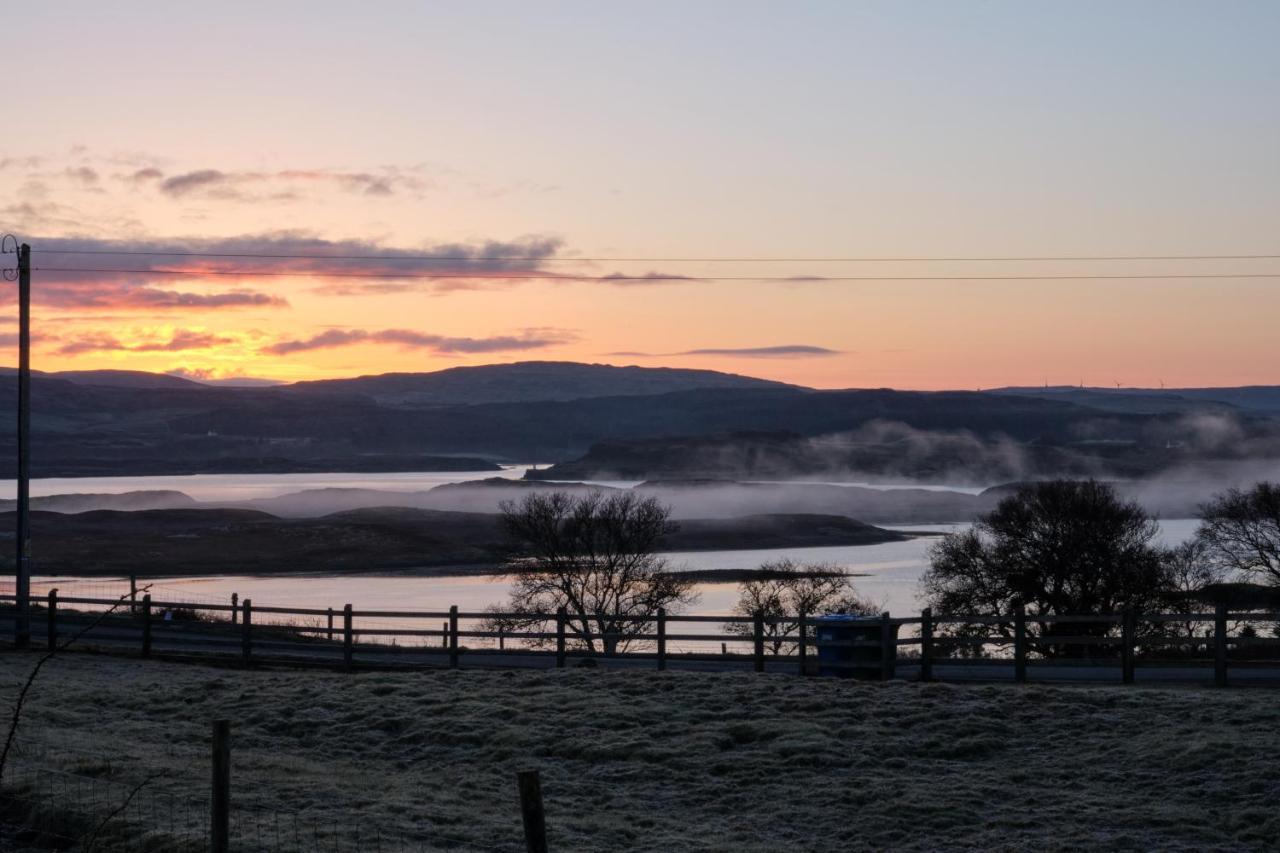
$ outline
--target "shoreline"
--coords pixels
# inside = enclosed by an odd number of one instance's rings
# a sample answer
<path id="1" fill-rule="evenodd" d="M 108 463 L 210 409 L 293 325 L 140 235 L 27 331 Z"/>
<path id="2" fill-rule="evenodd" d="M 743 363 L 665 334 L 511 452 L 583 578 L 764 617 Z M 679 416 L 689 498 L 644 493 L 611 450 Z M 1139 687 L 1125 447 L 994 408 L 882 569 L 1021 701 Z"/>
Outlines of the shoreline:
<path id="1" fill-rule="evenodd" d="M 288 572 L 233 572 L 186 575 L 139 573 L 132 575 L 139 583 L 168 581 L 183 582 L 231 578 L 320 580 L 344 578 L 408 578 L 431 579 L 462 578 L 499 578 L 512 577 L 518 574 L 500 566 L 472 566 L 461 565 L 438 567 L 424 566 L 411 568 L 368 571 L 350 570 Z M 674 570 L 667 573 L 701 583 L 735 583 L 751 580 L 766 580 L 785 576 L 780 573 L 747 568 L 699 569 Z M 117 573 L 101 574 L 58 573 L 53 575 L 33 575 L 32 583 L 48 584 L 63 581 L 129 582 L 130 575 Z M 865 572 L 814 572 L 787 573 L 785 577 L 838 577 L 859 578 L 872 576 Z"/>

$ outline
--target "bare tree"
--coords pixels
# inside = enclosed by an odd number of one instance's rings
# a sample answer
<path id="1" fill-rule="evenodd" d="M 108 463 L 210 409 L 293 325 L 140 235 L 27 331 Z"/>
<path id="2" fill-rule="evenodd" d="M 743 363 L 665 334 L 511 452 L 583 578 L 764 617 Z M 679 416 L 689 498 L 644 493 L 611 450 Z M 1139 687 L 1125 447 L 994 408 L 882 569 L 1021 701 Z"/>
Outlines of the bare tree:
<path id="1" fill-rule="evenodd" d="M 759 570 L 763 577 L 739 585 L 739 599 L 734 611 L 736 615 L 749 616 L 762 615 L 766 648 L 774 655 L 795 653 L 798 645 L 790 640 L 798 634 L 797 618 L 803 613 L 809 616 L 827 614 L 873 615 L 879 611 L 875 604 L 857 595 L 849 578 L 840 567 L 830 564 L 800 564 L 786 558 L 760 565 Z M 743 623 L 726 623 L 726 632 L 747 638 L 754 635 L 754 626 Z"/>
<path id="2" fill-rule="evenodd" d="M 1230 570 L 1210 557 L 1208 545 L 1198 536 L 1176 546 L 1163 549 L 1161 555 L 1164 570 L 1163 595 L 1164 603 L 1177 612 L 1186 613 L 1198 611 L 1201 601 L 1201 595 L 1206 587 L 1225 581 Z M 1210 631 L 1203 623 L 1192 621 L 1162 623 L 1164 632 L 1173 635 L 1194 638 L 1199 633 L 1206 634 Z"/>
<path id="3" fill-rule="evenodd" d="M 546 614 L 564 607 L 567 615 L 566 633 L 577 644 L 593 652 L 601 650 L 610 655 L 635 643 L 637 635 L 652 632 L 645 620 L 654 620 L 660 607 L 673 613 L 696 600 L 692 581 L 669 572 L 667 561 L 656 553 L 662 538 L 674 528 L 669 509 L 654 498 L 643 498 L 629 492 L 610 494 L 594 491 L 579 496 L 558 492 L 530 494 L 520 501 L 501 504 L 503 525 L 516 546 L 516 557 L 509 563 L 515 577 L 507 608 L 515 613 Z M 494 617 L 489 627 L 516 630 L 546 625 L 545 618 Z"/>
<path id="4" fill-rule="evenodd" d="M 1234 570 L 1272 586 L 1280 586 L 1280 483 L 1258 482 L 1249 490 L 1229 489 L 1201 507 L 1201 523 L 1197 533 L 1198 540 L 1204 544 L 1210 557 L 1228 570 Z"/>
<path id="5" fill-rule="evenodd" d="M 1027 485 L 1000 501 L 994 511 L 980 516 L 970 530 L 945 536 L 931 550 L 931 567 L 921 580 L 930 605 L 940 614 L 1006 615 L 1020 601 L 1027 609 L 1033 648 L 1047 656 L 1078 656 L 1088 651 L 1082 644 L 1039 643 L 1034 637 L 1056 633 L 1052 622 L 1034 619 L 1037 615 L 1098 614 L 1129 608 L 1157 610 L 1165 584 L 1160 551 L 1152 544 L 1159 526 L 1137 503 L 1122 501 L 1111 486 L 1094 481 L 1056 480 Z M 1101 621 L 1072 624 L 1071 634 L 1103 637 L 1115 632 L 1113 623 Z M 1012 628 L 1003 625 L 948 628 L 948 633 L 959 636 L 996 633 L 1011 640 Z"/>

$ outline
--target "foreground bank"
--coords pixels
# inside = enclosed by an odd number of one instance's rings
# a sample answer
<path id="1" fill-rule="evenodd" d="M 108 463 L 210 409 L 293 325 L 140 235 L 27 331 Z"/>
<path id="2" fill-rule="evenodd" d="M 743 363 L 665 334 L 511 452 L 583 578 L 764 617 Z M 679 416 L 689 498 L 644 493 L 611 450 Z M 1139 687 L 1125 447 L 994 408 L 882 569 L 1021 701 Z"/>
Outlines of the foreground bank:
<path id="1" fill-rule="evenodd" d="M 29 702 L 19 741 L 30 761 L 128 785 L 165 770 L 154 791 L 189 800 L 207 796 L 209 723 L 217 717 L 233 721 L 233 804 L 305 826 L 321 823 L 349 836 L 380 831 L 386 849 L 522 849 L 513 775 L 521 768 L 541 770 L 552 849 L 592 850 L 961 849 L 1266 849 L 1280 834 L 1275 756 L 1280 748 L 1280 714 L 1271 691 L 1134 689 L 877 684 L 750 674 L 611 672 L 597 670 L 343 674 L 218 669 L 77 655 L 57 658 L 44 671 Z M 34 657 L 0 654 L 0 696 L 14 696 Z"/>

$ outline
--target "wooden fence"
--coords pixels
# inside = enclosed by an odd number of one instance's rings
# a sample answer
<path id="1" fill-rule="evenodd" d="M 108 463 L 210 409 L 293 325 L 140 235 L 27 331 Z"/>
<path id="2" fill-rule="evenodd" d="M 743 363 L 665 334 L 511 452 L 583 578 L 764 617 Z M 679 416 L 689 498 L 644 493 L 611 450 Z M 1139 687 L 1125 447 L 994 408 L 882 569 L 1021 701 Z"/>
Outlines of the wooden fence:
<path id="1" fill-rule="evenodd" d="M 229 604 L 153 600 L 149 594 L 130 600 L 60 595 L 55 588 L 31 610 L 33 634 L 43 621 L 49 649 L 84 630 L 74 645 L 109 652 L 255 663 L 353 668 L 483 665 L 563 667 L 589 660 L 598 665 L 790 671 L 802 674 L 849 674 L 880 678 L 1030 680 L 1074 678 L 1132 683 L 1139 677 L 1204 679 L 1225 686 L 1231 671 L 1252 682 L 1280 684 L 1280 637 L 1264 635 L 1280 629 L 1280 612 L 1234 612 L 1221 605 L 1211 613 L 1121 613 L 1054 615 L 1028 614 L 1021 609 L 1002 615 L 933 615 L 928 609 L 913 618 L 882 616 L 858 622 L 859 637 L 822 640 L 814 627 L 829 623 L 805 614 L 786 618 L 657 612 L 651 616 L 494 612 L 357 610 L 351 605 L 324 609 L 257 605 L 233 595 Z M 0 631 L 12 637 L 14 596 L 0 594 Z M 847 648 L 876 651 L 854 663 L 836 659 Z M 604 632 L 583 636 L 583 619 L 605 626 Z"/>

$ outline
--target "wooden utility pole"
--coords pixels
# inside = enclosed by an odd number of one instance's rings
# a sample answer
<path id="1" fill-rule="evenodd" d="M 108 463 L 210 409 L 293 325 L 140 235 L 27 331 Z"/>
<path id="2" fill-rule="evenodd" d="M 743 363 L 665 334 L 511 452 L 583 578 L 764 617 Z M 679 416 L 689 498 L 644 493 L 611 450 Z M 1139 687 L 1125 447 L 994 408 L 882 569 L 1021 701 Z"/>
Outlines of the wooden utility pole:
<path id="1" fill-rule="evenodd" d="M 30 495 L 29 485 L 30 439 L 30 245 L 23 243 L 18 249 L 19 329 L 18 421 L 17 428 L 18 460 L 17 473 L 15 611 L 15 646 L 20 649 L 27 648 L 30 642 L 30 521 L 29 513 Z"/>

